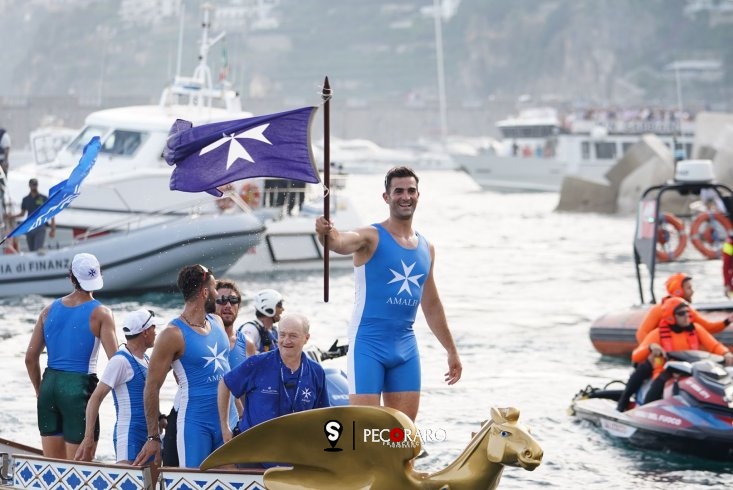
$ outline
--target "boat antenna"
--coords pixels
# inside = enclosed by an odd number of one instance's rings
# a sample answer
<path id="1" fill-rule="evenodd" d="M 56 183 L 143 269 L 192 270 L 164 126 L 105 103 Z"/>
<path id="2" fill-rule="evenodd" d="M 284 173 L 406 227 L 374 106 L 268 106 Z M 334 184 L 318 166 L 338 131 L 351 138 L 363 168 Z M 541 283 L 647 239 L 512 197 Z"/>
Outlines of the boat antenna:
<path id="1" fill-rule="evenodd" d="M 179 28 L 178 47 L 177 52 L 177 60 L 175 76 L 178 77 L 181 73 L 183 41 L 184 26 L 185 10 L 185 2 L 182 2 L 181 5 L 180 17 Z"/>
<path id="2" fill-rule="evenodd" d="M 209 52 L 212 46 L 223 39 L 226 33 L 222 32 L 211 40 L 209 37 L 211 26 L 211 12 L 215 9 L 211 3 L 207 3 L 202 6 L 204 17 L 202 24 L 203 29 L 201 43 L 199 51 L 199 62 L 194 71 L 193 80 L 201 85 L 200 87 L 210 91 L 213 86 L 211 72 L 207 61 Z M 199 102 L 201 103 L 200 97 Z"/>
<path id="3" fill-rule="evenodd" d="M 676 92 L 678 110 L 681 114 L 683 109 L 682 98 L 681 85 L 679 71 L 679 63 L 675 60 L 675 72 Z"/>
<path id="4" fill-rule="evenodd" d="M 675 175 L 678 162 L 688 156 L 684 154 L 684 150 L 681 146 L 678 152 L 678 137 L 681 138 L 682 134 L 682 119 L 683 111 L 682 96 L 678 61 L 674 61 L 674 66 L 676 90 L 677 104 L 677 110 L 678 114 L 677 121 L 677 129 L 673 134 L 673 151 Z"/>

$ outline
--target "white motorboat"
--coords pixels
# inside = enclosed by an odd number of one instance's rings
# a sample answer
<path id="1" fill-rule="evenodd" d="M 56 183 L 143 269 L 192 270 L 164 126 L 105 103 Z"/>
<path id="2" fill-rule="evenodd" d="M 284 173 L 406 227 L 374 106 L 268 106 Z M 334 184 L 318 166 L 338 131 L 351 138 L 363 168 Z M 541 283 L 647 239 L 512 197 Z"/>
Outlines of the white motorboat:
<path id="1" fill-rule="evenodd" d="M 518 116 L 500 121 L 496 124 L 503 137 L 489 148 L 478 151 L 474 155 L 456 154 L 452 157 L 482 188 L 509 191 L 543 191 L 558 192 L 566 175 L 573 175 L 596 181 L 604 181 L 606 173 L 626 151 L 629 147 L 638 142 L 643 134 L 654 133 L 668 146 L 676 151 L 683 150 L 687 156 L 691 155 L 693 136 L 693 122 L 672 111 L 652 112 L 608 112 L 590 113 L 587 117 L 561 118 L 554 108 L 535 108 L 522 110 Z"/>
<path id="2" fill-rule="evenodd" d="M 212 39 L 209 34 L 211 7 L 205 7 L 198 65 L 191 77 L 176 76 L 172 84 L 164 89 L 158 104 L 154 105 L 121 107 L 96 111 L 88 115 L 82 128 L 66 147 L 51 160 L 41 159 L 13 168 L 8 180 L 10 197 L 17 203 L 27 192 L 28 178 L 38 178 L 41 192 L 67 177 L 70 170 L 76 165 L 87 142 L 94 136 L 99 136 L 102 144 L 93 172 L 86 179 L 80 195 L 70 208 L 75 210 L 64 214 L 58 221 L 63 226 L 99 227 L 132 214 L 149 214 L 161 209 L 180 209 L 185 215 L 194 200 L 215 209 L 213 197 L 170 191 L 168 183 L 172 171 L 161 155 L 170 129 L 176 119 L 189 120 L 195 125 L 252 117 L 251 113 L 242 110 L 239 95 L 225 79 L 219 86 L 214 86 L 211 71 L 207 63 L 209 49 L 223 37 L 224 32 Z"/>
<path id="3" fill-rule="evenodd" d="M 254 213 L 263 217 L 266 229 L 261 242 L 250 249 L 230 270 L 230 275 L 239 276 L 251 273 L 266 273 L 282 271 L 295 271 L 322 270 L 324 266 L 324 251 L 315 233 L 314 219 L 324 213 L 323 199 L 319 196 L 311 196 L 295 216 L 283 216 L 283 207 L 255 209 Z M 343 195 L 346 175 L 331 176 L 330 216 L 346 229 L 351 229 L 361 226 L 360 218 L 351 200 Z M 353 267 L 353 261 L 350 255 L 329 254 L 329 267 L 339 269 L 347 269 Z M 271 215 L 266 214 L 269 209 Z"/>
<path id="4" fill-rule="evenodd" d="M 454 145 L 453 140 L 448 140 L 444 143 L 423 140 L 412 144 L 395 148 L 388 148 L 366 139 L 352 139 L 330 138 L 330 153 L 332 166 L 348 174 L 384 174 L 391 168 L 397 166 L 407 166 L 417 170 L 457 170 L 458 166 L 451 156 Z M 316 144 L 315 153 L 320 156 L 323 152 L 323 148 Z"/>
<path id="5" fill-rule="evenodd" d="M 158 105 L 122 107 L 97 111 L 88 115 L 82 128 L 71 142 L 51 161 L 37 161 L 13 168 L 9 176 L 8 194 L 11 198 L 11 212 L 17 212 L 22 197 L 28 193 L 28 179 L 38 178 L 40 191 L 47 194 L 48 188 L 66 178 L 78 161 L 84 146 L 92 136 L 100 135 L 102 146 L 94 168 L 82 186 L 80 196 L 56 218 L 57 229 L 77 234 L 101 230 L 122 231 L 132 217 L 144 217 L 148 224 L 162 223 L 174 216 L 182 217 L 191 214 L 215 216 L 241 210 L 226 199 L 217 199 L 205 193 L 188 193 L 169 190 L 169 183 L 172 169 L 161 156 L 171 126 L 176 119 L 189 120 L 195 125 L 252 117 L 251 113 L 242 111 L 238 94 L 224 81 L 221 86 L 214 86 L 207 60 L 209 49 L 223 36 L 209 37 L 209 10 L 205 8 L 199 63 L 192 77 L 177 77 L 172 85 L 165 89 Z M 247 252 L 245 263 L 234 268 L 235 272 L 312 268 L 320 266 L 322 253 L 316 240 L 311 215 L 309 226 L 304 226 L 306 219 L 291 217 L 281 199 L 268 199 L 264 178 L 235 184 L 233 192 L 245 201 L 244 213 L 254 212 L 277 236 L 265 232 L 261 245 L 256 245 Z M 356 216 L 351 204 L 345 196 L 338 196 L 338 206 L 332 207 L 332 212 Z M 323 200 L 320 186 L 309 186 L 306 192 L 318 194 L 311 209 Z M 346 226 L 358 226 L 357 219 L 347 220 L 340 217 L 339 222 Z M 332 261 L 333 266 L 350 266 L 350 261 Z M 296 251 L 305 241 L 310 243 L 306 251 Z"/>
<path id="6" fill-rule="evenodd" d="M 114 230 L 86 239 L 75 239 L 58 248 L 45 249 L 35 252 L 7 253 L 0 255 L 0 297 L 36 294 L 53 296 L 68 293 L 71 289 L 69 274 L 71 262 L 75 254 L 82 252 L 94 254 L 100 262 L 104 279 L 103 294 L 135 292 L 161 289 L 174 290 L 178 271 L 185 265 L 203 263 L 221 276 L 234 265 L 240 257 L 260 241 L 264 230 L 263 223 L 251 214 L 238 213 L 223 215 L 193 215 L 170 218 L 166 221 L 145 225 L 142 219 L 138 225 L 128 222 L 129 231 Z"/>
<path id="7" fill-rule="evenodd" d="M 370 140 L 358 138 L 354 139 L 345 139 L 333 137 L 330 140 L 330 149 L 331 165 L 348 174 L 370 174 L 374 173 L 383 174 L 392 167 L 400 165 L 410 165 L 415 159 L 415 151 L 408 149 L 395 149 L 383 147 Z M 324 153 L 321 145 L 317 145 L 314 149 L 318 157 Z"/>

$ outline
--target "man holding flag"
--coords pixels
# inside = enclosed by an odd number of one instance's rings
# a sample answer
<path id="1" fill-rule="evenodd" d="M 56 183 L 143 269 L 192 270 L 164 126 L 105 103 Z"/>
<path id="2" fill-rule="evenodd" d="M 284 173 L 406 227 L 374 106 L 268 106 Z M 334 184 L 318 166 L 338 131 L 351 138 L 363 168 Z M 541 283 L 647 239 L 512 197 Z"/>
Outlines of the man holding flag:
<path id="1" fill-rule="evenodd" d="M 379 406 L 381 400 L 385 406 L 402 411 L 414 421 L 418 413 L 421 385 L 421 368 L 417 342 L 413 327 L 418 308 L 421 308 L 428 326 L 447 354 L 448 371 L 444 374 L 447 385 L 454 385 L 462 376 L 462 364 L 444 310 L 433 274 L 435 258 L 435 247 L 421 234 L 413 228 L 413 217 L 419 201 L 418 178 L 412 169 L 405 167 L 395 167 L 388 171 L 384 181 L 385 188 L 382 198 L 389 207 L 389 216 L 384 221 L 349 231 L 336 229 L 331 221 L 324 216 L 315 219 L 315 230 L 321 243 L 328 242 L 335 253 L 353 255 L 355 286 L 354 311 L 349 329 L 348 374 L 350 405 Z"/>
<path id="2" fill-rule="evenodd" d="M 21 205 L 21 211 L 12 217 L 17 218 L 23 218 L 26 214 L 30 215 L 48 201 L 48 196 L 41 194 L 38 190 L 38 180 L 32 177 L 29 181 L 30 193 L 23 198 Z M 26 233 L 26 238 L 29 251 L 35 251 L 43 248 L 45 240 L 46 234 L 45 226 L 38 226 L 38 227 Z M 50 218 L 50 228 L 49 237 L 54 238 L 56 229 L 55 218 Z"/>

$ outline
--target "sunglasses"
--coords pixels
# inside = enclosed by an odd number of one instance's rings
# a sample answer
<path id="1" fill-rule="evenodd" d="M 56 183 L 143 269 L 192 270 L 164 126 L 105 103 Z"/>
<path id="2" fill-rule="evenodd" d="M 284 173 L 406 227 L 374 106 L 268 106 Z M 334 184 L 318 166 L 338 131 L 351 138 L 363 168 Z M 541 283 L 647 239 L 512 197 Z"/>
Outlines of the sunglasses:
<path id="1" fill-rule="evenodd" d="M 148 310 L 149 314 L 149 316 L 143 324 L 143 329 L 145 329 L 148 322 L 154 317 L 155 317 L 155 313 L 151 310 Z"/>
<path id="2" fill-rule="evenodd" d="M 199 264 L 199 267 L 201 267 L 203 273 L 202 278 L 202 284 L 206 282 L 207 278 L 207 276 L 209 273 L 208 269 L 202 265 Z"/>
<path id="3" fill-rule="evenodd" d="M 220 305 L 224 305 L 228 302 L 232 305 L 236 305 L 240 303 L 241 299 L 237 296 L 233 295 L 229 296 L 223 296 L 219 298 L 216 299 L 216 304 Z"/>
<path id="4" fill-rule="evenodd" d="M 676 316 L 686 316 L 690 314 L 689 310 L 681 310 L 683 311 L 678 311 L 673 314 Z"/>
<path id="5" fill-rule="evenodd" d="M 149 314 L 148 318 L 145 321 L 142 325 L 141 332 L 141 333 L 147 330 L 148 328 L 146 326 L 151 319 L 156 316 L 154 312 L 151 310 L 147 310 Z M 128 327 L 123 327 L 123 331 L 127 333 L 131 331 Z"/>

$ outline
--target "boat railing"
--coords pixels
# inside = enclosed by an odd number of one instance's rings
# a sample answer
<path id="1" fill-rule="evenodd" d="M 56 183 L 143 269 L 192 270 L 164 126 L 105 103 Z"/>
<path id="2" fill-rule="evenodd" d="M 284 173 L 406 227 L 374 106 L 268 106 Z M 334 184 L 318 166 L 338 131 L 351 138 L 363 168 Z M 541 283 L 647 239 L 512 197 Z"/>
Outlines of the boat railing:
<path id="1" fill-rule="evenodd" d="M 325 192 L 322 184 L 306 184 L 302 187 L 283 187 L 265 188 L 263 182 L 250 182 L 240 185 L 234 184 L 223 190 L 223 198 L 231 199 L 238 212 L 257 215 L 261 220 L 278 220 L 289 214 L 297 215 L 305 213 L 310 216 L 323 204 Z M 112 232 L 129 232 L 143 226 L 195 215 L 214 214 L 218 208 L 210 203 L 208 196 L 195 195 L 194 199 L 145 213 L 136 212 L 132 209 L 128 209 L 129 216 L 94 227 L 89 228 L 74 237 L 75 243 Z M 346 175 L 335 174 L 331 176 L 330 201 L 332 213 L 342 209 L 342 204 L 338 194 L 346 187 Z M 253 188 L 257 188 L 256 202 L 243 199 L 243 188 L 248 184 Z M 229 212 L 234 209 L 231 204 L 218 206 L 220 210 Z M 290 213 L 288 213 L 290 199 L 295 201 Z"/>
<path id="2" fill-rule="evenodd" d="M 656 134 L 689 135 L 694 134 L 694 121 L 672 120 L 654 120 L 633 119 L 629 120 L 610 120 L 606 121 L 590 120 L 576 120 L 571 123 L 571 133 L 591 134 L 598 128 L 604 128 L 608 133 L 615 134 L 637 134 L 652 133 Z"/>
<path id="3" fill-rule="evenodd" d="M 326 192 L 322 184 L 307 184 L 297 187 L 290 186 L 288 180 L 280 179 L 273 179 L 277 183 L 269 183 L 263 181 L 241 185 L 233 184 L 224 192 L 224 198 L 230 198 L 240 209 L 253 213 L 266 219 L 278 220 L 288 214 L 299 214 L 307 210 L 322 206 Z M 331 175 L 330 197 L 332 210 L 340 209 L 339 193 L 345 189 L 347 176 L 342 174 Z M 256 194 L 248 195 L 244 189 L 256 189 Z M 231 204 L 220 206 L 229 208 Z M 290 204 L 293 199 L 292 207 Z"/>
<path id="4" fill-rule="evenodd" d="M 127 216 L 116 221 L 111 221 L 100 226 L 88 228 L 82 233 L 74 237 L 74 243 L 79 242 L 111 232 L 129 232 L 140 228 L 146 225 L 158 224 L 186 217 L 207 214 L 214 214 L 213 207 L 208 210 L 206 208 L 207 199 L 197 195 L 195 199 L 167 207 L 144 213 L 134 213 L 130 216 Z"/>

